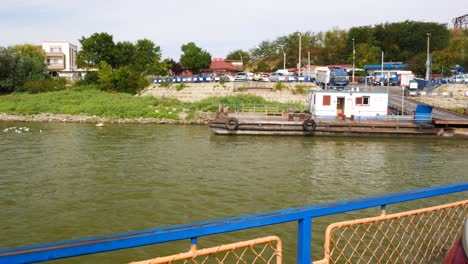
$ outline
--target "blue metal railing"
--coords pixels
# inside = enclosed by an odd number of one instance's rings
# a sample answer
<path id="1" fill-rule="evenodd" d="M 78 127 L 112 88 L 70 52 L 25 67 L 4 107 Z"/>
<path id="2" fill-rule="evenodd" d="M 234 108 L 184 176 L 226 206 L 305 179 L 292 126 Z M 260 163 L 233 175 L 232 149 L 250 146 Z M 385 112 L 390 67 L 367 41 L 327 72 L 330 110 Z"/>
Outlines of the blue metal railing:
<path id="1" fill-rule="evenodd" d="M 224 219 L 165 227 L 112 235 L 28 246 L 0 249 L 0 263 L 22 263 L 37 262 L 103 252 L 130 248 L 153 244 L 189 239 L 193 243 L 199 237 L 248 229 L 296 221 L 298 222 L 298 234 L 297 263 L 311 263 L 311 241 L 312 219 L 318 217 L 374 207 L 386 208 L 387 205 L 454 193 L 468 191 L 468 182 L 462 182 L 453 184 L 368 197 L 323 204 L 281 210 Z"/>

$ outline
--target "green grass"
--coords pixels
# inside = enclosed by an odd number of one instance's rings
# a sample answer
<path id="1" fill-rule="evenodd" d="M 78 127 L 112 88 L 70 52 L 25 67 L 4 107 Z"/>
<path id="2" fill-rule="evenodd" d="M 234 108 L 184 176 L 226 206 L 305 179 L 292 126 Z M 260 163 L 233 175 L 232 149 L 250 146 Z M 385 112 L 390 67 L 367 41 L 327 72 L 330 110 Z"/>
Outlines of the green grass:
<path id="1" fill-rule="evenodd" d="M 0 96 L 0 112 L 11 114 L 30 115 L 43 113 L 98 116 L 102 117 L 125 118 L 154 118 L 179 120 L 179 112 L 186 112 L 188 119 L 191 120 L 196 116 L 196 112 L 217 112 L 220 106 L 228 106 L 231 108 L 239 108 L 243 105 L 279 105 L 283 109 L 291 108 L 292 105 L 267 102 L 262 98 L 254 95 L 241 95 L 222 97 L 215 97 L 209 98 L 193 103 L 184 103 L 175 99 L 160 99 L 149 96 L 135 96 L 124 93 L 110 93 L 99 90 L 92 86 L 82 86 L 67 90 L 36 94 L 20 93 L 16 93 Z"/>

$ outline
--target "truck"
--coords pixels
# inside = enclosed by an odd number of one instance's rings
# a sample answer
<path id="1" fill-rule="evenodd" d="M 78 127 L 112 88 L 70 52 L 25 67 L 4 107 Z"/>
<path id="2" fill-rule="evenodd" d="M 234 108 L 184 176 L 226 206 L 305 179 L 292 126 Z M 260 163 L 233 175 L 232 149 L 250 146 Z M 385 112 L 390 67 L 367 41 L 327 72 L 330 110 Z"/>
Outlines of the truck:
<path id="1" fill-rule="evenodd" d="M 331 87 L 335 89 L 343 89 L 348 86 L 349 82 L 349 77 L 347 73 L 342 69 L 330 69 L 327 67 L 318 67 L 316 70 L 316 83 L 324 89 L 328 88 L 326 87 Z"/>
<path id="2" fill-rule="evenodd" d="M 410 81 L 414 79 L 415 77 L 415 76 L 410 70 L 408 74 L 408 72 L 403 73 L 399 73 L 399 85 L 402 87 L 409 87 L 410 83 Z"/>
<path id="3" fill-rule="evenodd" d="M 418 82 L 416 80 L 412 80 L 410 81 L 409 82 L 409 87 L 406 87 L 405 90 L 405 95 L 410 96 L 416 96 L 418 91 Z"/>
<path id="4" fill-rule="evenodd" d="M 379 71 L 374 71 L 373 75 L 373 79 L 372 84 L 375 85 L 381 85 L 382 83 L 385 85 L 389 84 L 390 85 L 397 85 L 398 83 L 398 75 L 397 71 L 385 71 L 377 70 Z"/>

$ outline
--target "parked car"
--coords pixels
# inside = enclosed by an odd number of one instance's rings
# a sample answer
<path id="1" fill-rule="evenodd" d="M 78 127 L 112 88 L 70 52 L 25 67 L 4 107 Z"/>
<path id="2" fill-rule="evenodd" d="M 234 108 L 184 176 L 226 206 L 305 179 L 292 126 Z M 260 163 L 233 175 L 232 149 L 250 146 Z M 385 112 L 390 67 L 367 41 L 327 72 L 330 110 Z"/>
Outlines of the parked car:
<path id="1" fill-rule="evenodd" d="M 248 81 L 253 80 L 253 73 L 243 72 L 238 72 L 234 78 L 235 78 L 235 81 Z"/>
<path id="2" fill-rule="evenodd" d="M 286 75 L 280 72 L 272 72 L 269 77 L 269 81 L 274 82 L 281 82 L 285 81 Z"/>
<path id="3" fill-rule="evenodd" d="M 266 74 L 260 74 L 258 81 L 265 82 L 269 82 L 270 80 L 269 81 L 269 76 Z"/>

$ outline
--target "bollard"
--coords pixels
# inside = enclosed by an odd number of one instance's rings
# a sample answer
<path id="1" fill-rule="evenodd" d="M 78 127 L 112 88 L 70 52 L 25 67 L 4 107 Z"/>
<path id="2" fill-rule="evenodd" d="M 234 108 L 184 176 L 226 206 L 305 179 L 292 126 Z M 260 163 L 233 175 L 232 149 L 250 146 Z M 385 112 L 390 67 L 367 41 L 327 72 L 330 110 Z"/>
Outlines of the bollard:
<path id="1" fill-rule="evenodd" d="M 305 120 L 305 113 L 300 113 L 299 116 L 299 118 L 301 121 Z"/>

